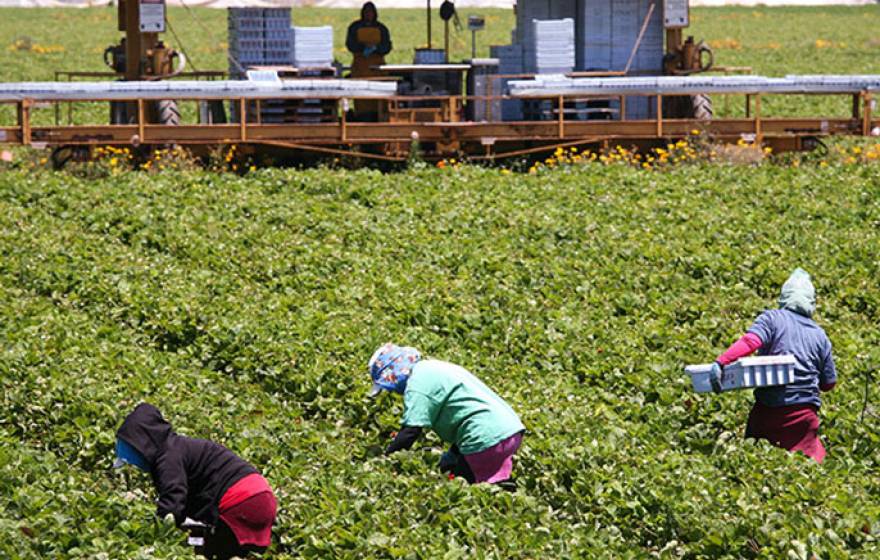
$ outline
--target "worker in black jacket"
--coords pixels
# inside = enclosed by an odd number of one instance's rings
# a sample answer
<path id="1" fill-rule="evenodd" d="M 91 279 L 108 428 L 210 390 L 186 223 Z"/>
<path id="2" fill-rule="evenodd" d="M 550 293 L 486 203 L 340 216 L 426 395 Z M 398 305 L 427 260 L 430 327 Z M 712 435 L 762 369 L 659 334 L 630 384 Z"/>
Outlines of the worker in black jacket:
<path id="1" fill-rule="evenodd" d="M 377 68 L 385 64 L 385 56 L 393 49 L 389 31 L 385 25 L 378 21 L 378 13 L 374 2 L 368 1 L 362 6 L 360 19 L 352 22 L 348 28 L 346 36 L 346 46 L 353 56 L 350 74 L 351 78 L 375 78 L 384 74 Z M 362 121 L 376 121 L 379 117 L 379 101 L 367 99 L 356 99 L 355 104 L 355 119 Z"/>
<path id="2" fill-rule="evenodd" d="M 277 506 L 271 487 L 255 468 L 222 445 L 203 439 L 195 439 L 177 435 L 155 406 L 142 402 L 126 418 L 117 432 L 115 467 L 130 464 L 150 474 L 158 495 L 157 515 L 161 518 L 172 518 L 178 527 L 188 518 L 213 526 L 214 530 L 207 537 L 202 553 L 209 558 L 228 558 L 265 550 L 270 543 L 272 525 L 275 519 Z"/>

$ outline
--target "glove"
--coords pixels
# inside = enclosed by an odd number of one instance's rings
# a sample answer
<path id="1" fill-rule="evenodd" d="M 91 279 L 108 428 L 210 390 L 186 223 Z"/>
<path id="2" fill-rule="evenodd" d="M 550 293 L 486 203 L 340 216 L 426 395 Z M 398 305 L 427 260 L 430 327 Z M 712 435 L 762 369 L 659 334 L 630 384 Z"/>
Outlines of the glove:
<path id="1" fill-rule="evenodd" d="M 440 459 L 439 466 L 441 472 L 451 472 L 458 462 L 458 459 L 456 455 L 449 451 L 447 451 L 442 454 Z"/>
<path id="2" fill-rule="evenodd" d="M 373 46 L 368 46 L 364 48 L 363 52 L 364 56 L 369 56 L 375 52 L 377 47 Z"/>
<path id="3" fill-rule="evenodd" d="M 713 362 L 710 374 L 710 381 L 712 386 L 713 392 L 718 393 L 722 392 L 721 380 L 723 369 L 721 365 L 717 362 Z"/>

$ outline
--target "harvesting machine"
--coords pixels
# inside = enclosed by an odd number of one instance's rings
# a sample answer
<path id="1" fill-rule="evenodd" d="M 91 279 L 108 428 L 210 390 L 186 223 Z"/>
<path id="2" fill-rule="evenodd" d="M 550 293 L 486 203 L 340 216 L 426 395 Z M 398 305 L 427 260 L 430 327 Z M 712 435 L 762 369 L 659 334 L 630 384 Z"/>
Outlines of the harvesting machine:
<path id="1" fill-rule="evenodd" d="M 0 84 L 0 103 L 15 104 L 17 121 L 0 124 L 0 143 L 52 148 L 59 165 L 72 155 L 87 157 L 99 146 L 151 148 L 178 144 L 198 154 L 231 143 L 250 156 L 351 157 L 384 161 L 405 161 L 416 145 L 427 160 L 454 157 L 489 160 L 538 155 L 562 147 L 657 146 L 699 130 L 719 142 L 749 141 L 780 151 L 810 149 L 828 135 L 868 135 L 880 130 L 873 115 L 872 91 L 880 86 L 879 76 L 792 76 L 781 78 L 729 74 L 730 69 L 716 66 L 710 48 L 685 34 L 690 21 L 688 0 L 519 0 L 510 44 L 491 46 L 491 57 L 450 62 L 448 49 L 432 49 L 429 17 L 427 49 L 417 49 L 412 64 L 378 64 L 370 77 L 351 78 L 336 61 L 309 58 L 295 48 L 298 38 L 320 42 L 320 28 L 291 28 L 289 8 L 242 8 L 229 10 L 230 72 L 185 72 L 185 56 L 158 39 L 166 24 L 164 0 L 119 0 L 119 25 L 125 40 L 104 52 L 110 73 L 65 73 L 69 77 L 110 77 L 114 80 Z M 806 94 L 848 96 L 852 110 L 841 116 L 779 117 L 762 113 L 761 97 Z M 109 123 L 79 125 L 70 117 L 73 105 L 110 102 Z M 745 110 L 720 116 L 713 113 L 711 98 L 740 96 Z M 182 122 L 178 108 L 183 103 L 196 103 L 195 122 Z M 55 108 L 55 123 L 45 124 L 34 115 L 44 108 Z M 445 1 L 440 13 L 447 22 L 455 13 Z M 471 28 L 476 31 L 483 22 L 474 17 Z M 59 108 L 68 105 L 67 123 Z"/>

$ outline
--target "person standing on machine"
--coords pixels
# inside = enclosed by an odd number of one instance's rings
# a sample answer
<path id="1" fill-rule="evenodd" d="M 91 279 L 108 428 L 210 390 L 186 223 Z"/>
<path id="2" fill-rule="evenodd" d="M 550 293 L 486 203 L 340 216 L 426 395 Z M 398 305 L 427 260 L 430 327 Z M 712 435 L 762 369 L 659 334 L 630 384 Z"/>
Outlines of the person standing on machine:
<path id="1" fill-rule="evenodd" d="M 374 2 L 368 1 L 362 6 L 360 19 L 351 23 L 347 31 L 346 46 L 353 55 L 353 60 L 351 70 L 351 77 L 365 77 L 381 75 L 379 71 L 372 68 L 386 63 L 384 58 L 392 49 L 392 45 L 387 27 L 378 21 L 378 14 Z"/>
<path id="2" fill-rule="evenodd" d="M 351 23 L 347 31 L 346 44 L 347 49 L 353 54 L 350 76 L 354 78 L 362 78 L 382 76 L 382 72 L 375 67 L 385 64 L 385 57 L 392 49 L 392 44 L 387 27 L 378 21 L 378 14 L 374 2 L 368 1 L 362 6 L 360 19 Z M 365 120 L 377 120 L 378 114 L 378 102 L 374 100 L 356 100 L 355 104 L 357 113 Z"/>

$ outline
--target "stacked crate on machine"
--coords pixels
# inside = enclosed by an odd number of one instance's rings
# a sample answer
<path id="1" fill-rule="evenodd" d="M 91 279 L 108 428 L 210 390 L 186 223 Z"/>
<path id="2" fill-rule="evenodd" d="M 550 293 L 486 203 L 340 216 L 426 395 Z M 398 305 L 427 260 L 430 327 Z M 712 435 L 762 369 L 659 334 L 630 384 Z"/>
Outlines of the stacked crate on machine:
<path id="1" fill-rule="evenodd" d="M 228 36 L 228 46 L 230 58 L 229 65 L 229 72 L 232 78 L 242 79 L 248 67 L 263 64 L 264 37 L 263 32 L 263 8 L 230 8 L 227 12 Z"/>
<path id="2" fill-rule="evenodd" d="M 322 26 L 318 27 L 291 27 L 293 62 L 297 68 L 324 68 L 331 67 L 333 63 L 333 30 L 331 26 Z"/>
<path id="3" fill-rule="evenodd" d="M 524 69 L 522 44 L 512 44 L 510 45 L 496 45 L 490 47 L 491 57 L 499 60 L 498 74 L 502 76 L 515 76 L 513 77 L 499 77 L 492 81 L 492 94 L 500 96 L 508 95 L 508 83 L 517 76 L 523 73 Z M 522 101 L 513 99 L 500 100 L 500 113 L 503 121 L 515 121 L 522 120 Z"/>
<path id="4" fill-rule="evenodd" d="M 261 102 L 260 109 L 261 122 L 265 124 L 286 124 L 290 123 L 313 124 L 336 121 L 336 104 L 335 100 L 317 99 L 307 99 L 271 100 L 265 100 Z"/>
<path id="5" fill-rule="evenodd" d="M 266 65 L 292 65 L 292 38 L 290 33 L 291 17 L 291 12 L 289 8 L 266 8 L 264 12 L 264 24 L 263 28 L 264 38 L 264 57 Z"/>
<path id="6" fill-rule="evenodd" d="M 336 101 L 331 99 L 306 98 L 304 99 L 270 100 L 262 101 L 260 107 L 261 122 L 268 124 L 276 124 L 299 123 L 303 124 L 314 123 L 333 122 L 337 120 L 338 111 Z M 333 79 L 336 75 L 336 69 L 332 67 L 325 68 L 297 69 L 296 74 L 301 81 L 305 79 L 312 79 L 312 88 L 321 83 L 320 79 Z"/>
<path id="7" fill-rule="evenodd" d="M 575 27 L 573 19 L 568 18 L 560 20 L 532 20 L 532 32 L 524 45 L 524 55 L 525 69 L 529 72 L 540 74 L 551 73 L 568 73 L 574 69 L 575 61 L 574 33 Z"/>

